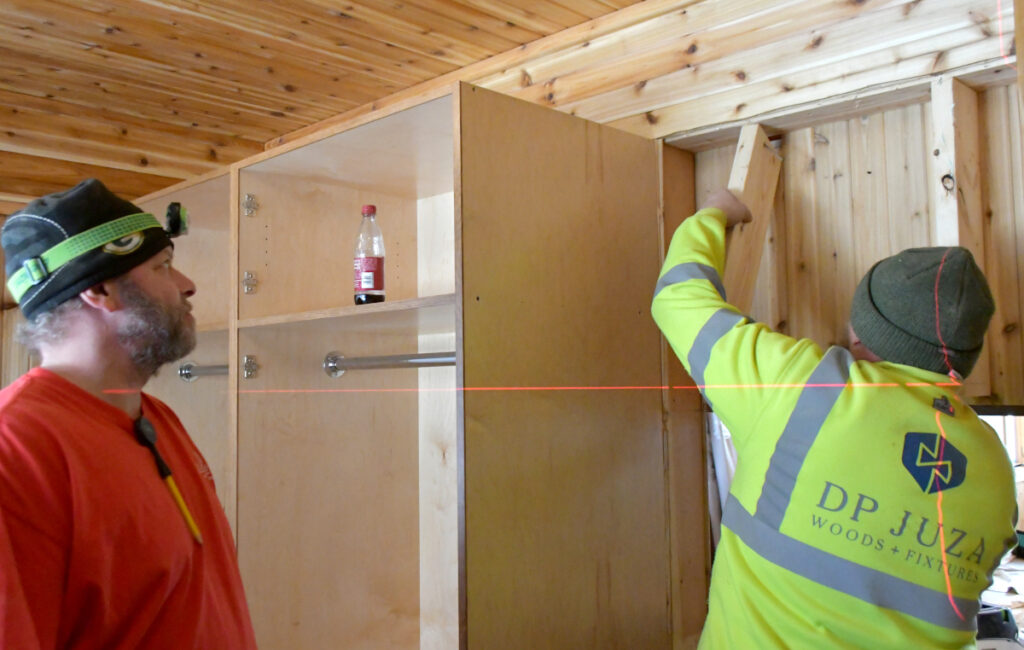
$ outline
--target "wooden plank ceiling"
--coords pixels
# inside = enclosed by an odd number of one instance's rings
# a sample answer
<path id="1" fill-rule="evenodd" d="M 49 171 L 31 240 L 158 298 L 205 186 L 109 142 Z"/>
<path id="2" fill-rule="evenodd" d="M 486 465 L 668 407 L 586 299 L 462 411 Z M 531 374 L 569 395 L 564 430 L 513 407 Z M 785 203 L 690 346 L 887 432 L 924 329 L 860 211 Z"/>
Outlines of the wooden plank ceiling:
<path id="1" fill-rule="evenodd" d="M 741 125 L 754 120 L 775 131 L 904 103 L 926 102 L 935 75 L 956 75 L 974 84 L 1010 83 L 1015 79 L 1014 10 L 1022 0 L 509 0 L 5 0 L 0 3 L 0 107 L 4 121 L 0 143 L 0 215 L 28 199 L 97 175 L 128 198 L 140 196 L 380 107 L 401 105 L 458 79 L 695 150 L 735 139 Z"/>
<path id="2" fill-rule="evenodd" d="M 5 214 L 31 198 L 69 186 L 88 175 L 100 178 L 120 194 L 133 198 L 213 170 L 262 150 L 268 141 L 310 125 L 635 3 L 631 0 L 4 0 L 0 5 L 0 105 L 4 124 L 0 141 L 0 214 Z"/>

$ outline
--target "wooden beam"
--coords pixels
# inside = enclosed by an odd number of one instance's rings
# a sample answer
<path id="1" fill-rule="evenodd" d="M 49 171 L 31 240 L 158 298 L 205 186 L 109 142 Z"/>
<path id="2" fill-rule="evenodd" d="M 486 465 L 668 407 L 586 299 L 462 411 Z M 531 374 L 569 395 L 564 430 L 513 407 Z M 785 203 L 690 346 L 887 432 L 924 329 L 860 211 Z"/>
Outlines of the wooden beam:
<path id="1" fill-rule="evenodd" d="M 26 130 L 18 132 L 6 132 L 0 144 L 0 151 L 61 159 L 82 164 L 104 166 L 127 171 L 136 171 L 151 170 L 161 175 L 182 179 L 214 169 L 217 165 L 209 165 L 186 160 L 175 160 L 151 155 L 147 152 L 126 150 L 115 146 L 97 144 L 84 139 L 77 139 L 73 137 L 59 138 Z"/>
<path id="2" fill-rule="evenodd" d="M 986 269 L 980 168 L 981 164 L 978 96 L 975 91 L 954 77 L 940 76 L 932 82 L 932 109 L 933 141 L 930 180 L 934 220 L 933 243 L 939 246 L 959 245 L 970 250 L 980 268 Z M 989 354 L 991 346 L 986 346 L 972 372 L 965 382 L 964 394 L 970 397 L 985 396 L 991 393 L 991 384 Z"/>
<path id="3" fill-rule="evenodd" d="M 94 177 L 99 179 L 116 194 L 130 200 L 154 192 L 177 182 L 177 178 L 121 170 L 57 159 L 0 151 L 0 192 L 9 199 L 11 195 L 34 198 L 71 187 L 86 178 Z"/>
<path id="4" fill-rule="evenodd" d="M 752 215 L 752 221 L 734 228 L 729 237 L 726 268 L 723 280 L 729 302 L 744 312 L 748 312 L 753 302 L 753 293 L 758 273 L 781 167 L 781 158 L 772 146 L 759 124 L 745 126 L 741 132 L 728 185 L 729 189 L 747 205 Z"/>
<path id="5" fill-rule="evenodd" d="M 611 119 L 611 125 L 649 137 L 662 137 L 733 120 L 758 120 L 758 116 L 782 108 L 918 77 L 924 77 L 989 60 L 993 67 L 1003 65 L 998 37 L 988 32 L 998 26 L 990 19 L 980 26 L 966 15 L 951 19 L 946 1 L 921 1 L 910 18 L 901 19 L 901 13 L 884 12 L 854 18 L 834 26 L 816 48 L 810 46 L 818 41 L 798 34 L 784 44 L 748 50 L 739 55 L 711 62 L 696 69 L 686 69 L 650 80 L 642 87 L 616 90 L 614 96 L 601 98 L 603 103 L 594 112 L 584 103 L 565 107 L 580 116 L 602 122 Z M 879 39 L 859 47 L 865 33 L 877 34 Z M 616 119 L 608 110 L 615 105 L 628 116 Z M 742 70 L 743 82 L 737 80 L 736 70 Z M 901 56 L 894 61 L 893 50 L 897 48 Z M 663 106 L 645 111 L 644 107 Z"/>
<path id="6" fill-rule="evenodd" d="M 147 87 L 110 87 L 94 79 L 91 93 L 80 88 L 71 89 L 62 97 L 44 96 L 26 88 L 26 84 L 5 84 L 0 80 L 0 110 L 21 111 L 37 114 L 73 116 L 115 131 L 143 129 L 149 131 L 156 129 L 168 139 L 172 137 L 181 140 L 196 140 L 218 148 L 238 148 L 243 155 L 249 155 L 253 147 L 252 143 L 263 133 L 272 133 L 273 129 L 267 124 L 272 120 L 291 122 L 286 118 L 275 118 L 267 114 L 248 119 L 237 112 L 222 106 L 221 122 L 214 122 L 213 114 L 216 109 L 213 102 L 197 108 L 195 113 L 169 96 L 162 96 Z M 112 92 L 132 99 L 112 106 L 109 96 Z M 148 94 L 153 102 L 141 105 L 137 98 Z M 11 52 L 0 49 L 0 60 Z M 191 120 L 202 112 L 202 123 Z M 153 110 L 162 102 L 164 110 Z M 238 136 L 240 132 L 248 134 L 245 138 Z M 226 150 L 225 157 L 231 157 L 231 153 Z"/>
<path id="7" fill-rule="evenodd" d="M 261 150 L 261 143 L 170 125 L 168 133 L 150 126 L 140 126 L 138 120 L 128 119 L 121 121 L 117 113 L 99 108 L 82 110 L 82 114 L 59 101 L 46 102 L 30 96 L 0 90 L 0 111 L 5 125 L 0 141 L 0 150 L 53 158 L 131 171 L 183 178 L 213 170 Z"/>
<path id="8" fill-rule="evenodd" d="M 678 147 L 697 152 L 720 147 L 735 141 L 743 125 L 756 121 L 772 136 L 802 128 L 817 126 L 910 105 L 927 103 L 931 95 L 931 77 L 914 77 L 876 85 L 803 103 L 795 103 L 757 116 L 756 120 L 736 119 L 705 126 L 665 137 L 666 142 Z M 1016 72 L 1001 59 L 990 59 L 959 68 L 949 73 L 978 89 L 1013 83 Z"/>
<path id="9" fill-rule="evenodd" d="M 1024 193 L 1020 186 L 1023 152 L 1017 93 L 1011 87 L 991 88 L 981 95 L 979 105 L 984 134 L 982 171 L 985 220 L 986 275 L 996 305 L 996 309 L 986 337 L 985 344 L 991 365 L 991 403 L 1006 405 L 1024 404 L 1024 375 L 1021 371 L 1021 361 L 1024 357 L 1024 339 L 1021 326 L 1024 309 L 1021 298 L 1021 270 L 1024 266 L 1024 228 Z"/>
<path id="10" fill-rule="evenodd" d="M 70 111 L 70 115 L 86 114 L 106 108 L 110 109 L 111 97 L 124 97 L 112 112 L 129 116 L 143 123 L 165 125 L 172 129 L 194 128 L 231 137 L 238 133 L 250 134 L 253 140 L 274 136 L 276 123 L 285 128 L 299 128 L 303 122 L 303 116 L 296 116 L 286 111 L 240 103 L 228 98 L 219 100 L 212 94 L 199 98 L 189 97 L 156 87 L 145 80 L 126 82 L 92 77 L 92 82 L 82 85 L 71 83 L 56 87 L 46 80 L 47 66 L 45 61 L 24 66 L 29 69 L 15 76 L 4 67 L 4 57 L 10 51 L 0 46 L 0 90 L 38 99 L 59 102 Z M 77 71 L 78 76 L 90 77 L 93 73 L 92 69 Z"/>

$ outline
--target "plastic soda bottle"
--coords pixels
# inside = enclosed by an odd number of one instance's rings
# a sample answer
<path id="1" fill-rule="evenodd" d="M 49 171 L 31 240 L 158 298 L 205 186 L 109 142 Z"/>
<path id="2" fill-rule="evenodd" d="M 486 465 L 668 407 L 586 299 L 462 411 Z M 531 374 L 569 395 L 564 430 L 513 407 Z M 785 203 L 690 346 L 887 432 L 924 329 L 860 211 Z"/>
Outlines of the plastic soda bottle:
<path id="1" fill-rule="evenodd" d="M 376 206 L 365 204 L 362 208 L 362 219 L 354 250 L 354 301 L 356 305 L 371 303 L 383 302 L 385 298 L 384 267 L 385 248 L 382 233 L 376 221 Z"/>

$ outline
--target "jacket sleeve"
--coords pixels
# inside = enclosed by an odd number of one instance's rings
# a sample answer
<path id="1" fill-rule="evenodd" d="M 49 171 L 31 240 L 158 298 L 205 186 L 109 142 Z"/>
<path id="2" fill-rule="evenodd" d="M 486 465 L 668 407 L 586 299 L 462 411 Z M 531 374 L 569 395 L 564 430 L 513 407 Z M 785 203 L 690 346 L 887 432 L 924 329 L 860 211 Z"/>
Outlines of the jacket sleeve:
<path id="1" fill-rule="evenodd" d="M 784 389 L 804 383 L 822 356 L 821 348 L 808 339 L 798 340 L 771 331 L 768 326 L 753 321 L 727 302 L 722 282 L 725 263 L 725 216 L 719 209 L 703 209 L 682 223 L 673 236 L 655 291 L 652 307 L 654 320 L 708 402 L 730 430 L 738 445 L 755 429 L 754 425 L 767 405 L 778 399 L 796 398 L 798 391 Z"/>

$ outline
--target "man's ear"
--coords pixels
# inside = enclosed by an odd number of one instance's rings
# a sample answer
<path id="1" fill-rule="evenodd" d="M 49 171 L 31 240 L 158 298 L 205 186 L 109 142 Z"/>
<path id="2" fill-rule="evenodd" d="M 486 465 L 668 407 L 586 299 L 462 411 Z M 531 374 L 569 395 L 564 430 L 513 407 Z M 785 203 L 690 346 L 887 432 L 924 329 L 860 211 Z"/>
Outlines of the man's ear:
<path id="1" fill-rule="evenodd" d="M 115 283 L 108 280 L 97 284 L 81 292 L 79 296 L 84 303 L 88 306 L 97 309 L 110 312 L 121 308 L 121 303 Z"/>
<path id="2" fill-rule="evenodd" d="M 852 325 L 848 325 L 849 345 L 848 347 L 856 360 L 861 361 L 865 361 L 878 362 L 883 360 L 868 348 L 862 341 L 853 329 Z"/>

